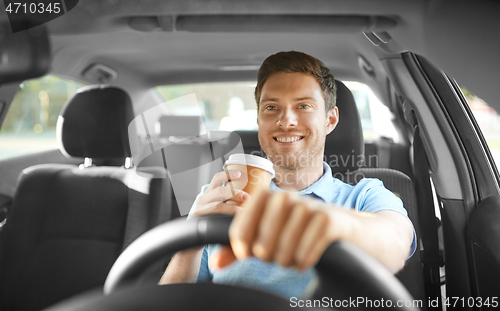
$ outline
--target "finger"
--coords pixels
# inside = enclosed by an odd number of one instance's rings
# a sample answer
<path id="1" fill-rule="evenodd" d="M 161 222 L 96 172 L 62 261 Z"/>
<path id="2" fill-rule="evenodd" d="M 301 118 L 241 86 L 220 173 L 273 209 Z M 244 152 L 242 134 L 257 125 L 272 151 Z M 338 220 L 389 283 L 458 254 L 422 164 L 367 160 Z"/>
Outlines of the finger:
<path id="1" fill-rule="evenodd" d="M 304 270 L 309 268 L 315 266 L 328 247 L 332 242 L 322 236 L 318 239 L 316 244 L 314 244 L 306 256 L 302 264 L 297 266 L 299 270 Z"/>
<path id="2" fill-rule="evenodd" d="M 207 189 L 207 193 L 217 187 L 219 187 L 225 182 L 226 182 L 237 179 L 241 176 L 241 172 L 237 170 L 229 170 L 227 171 L 222 171 L 215 174 Z"/>
<path id="3" fill-rule="evenodd" d="M 294 265 L 294 255 L 299 243 L 300 238 L 304 231 L 309 220 L 311 214 L 307 206 L 302 203 L 300 203 L 294 206 L 286 223 L 283 229 L 276 248 L 275 257 L 275 261 L 281 265 L 286 267 Z"/>
<path id="4" fill-rule="evenodd" d="M 252 255 L 252 251 L 251 249 L 258 226 L 260 220 L 265 207 L 265 203 L 270 195 L 270 192 L 266 190 L 261 190 L 253 194 L 253 199 L 245 202 L 242 206 L 242 210 L 238 213 L 236 215 L 230 227 L 229 234 L 231 246 L 237 259 L 243 259 Z"/>
<path id="5" fill-rule="evenodd" d="M 245 202 L 251 199 L 251 195 L 246 192 L 242 190 L 235 190 L 236 192 L 236 194 L 230 198 L 231 201 L 236 203 L 237 204 L 241 205 Z"/>
<path id="6" fill-rule="evenodd" d="M 272 261 L 274 256 L 275 249 L 281 232 L 290 213 L 290 204 L 287 193 L 282 192 L 275 192 L 270 198 L 267 203 L 258 227 L 257 235 L 252 250 L 253 254 L 257 257 L 265 261 Z"/>
<path id="7" fill-rule="evenodd" d="M 209 267 L 213 270 L 217 270 L 225 267 L 229 265 L 234 262 L 236 258 L 230 246 L 223 246 L 220 251 L 212 255 L 210 259 L 209 260 Z"/>
<path id="8" fill-rule="evenodd" d="M 322 252 L 318 254 L 319 250 L 324 247 L 323 252 L 326 248 L 324 240 L 326 235 L 326 229 L 329 222 L 328 215 L 322 211 L 318 211 L 313 214 L 308 222 L 300 240 L 294 257 L 296 269 L 303 270 L 309 267 L 310 262 L 319 260 Z M 310 253 L 314 251 L 316 252 L 314 254 Z"/>
<path id="9" fill-rule="evenodd" d="M 242 190 L 234 189 L 235 195 L 229 187 L 217 187 L 211 191 L 206 193 L 198 199 L 198 205 L 203 205 L 215 202 L 219 202 L 224 201 L 230 199 L 239 203 L 243 203 L 245 201 L 250 199 L 250 195 L 246 192 Z"/>
<path id="10" fill-rule="evenodd" d="M 220 203 L 212 202 L 214 203 L 207 204 L 200 207 L 193 215 L 194 216 L 201 216 L 215 214 L 223 214 L 234 215 L 238 213 L 242 208 L 239 206 L 235 204 L 229 204 L 222 202 L 218 202 Z"/>

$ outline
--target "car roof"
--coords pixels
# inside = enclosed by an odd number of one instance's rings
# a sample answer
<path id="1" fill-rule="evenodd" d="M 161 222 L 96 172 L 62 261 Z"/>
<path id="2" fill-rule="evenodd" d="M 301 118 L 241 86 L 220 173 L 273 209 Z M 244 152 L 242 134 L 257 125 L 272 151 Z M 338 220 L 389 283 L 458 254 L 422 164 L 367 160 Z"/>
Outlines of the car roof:
<path id="1" fill-rule="evenodd" d="M 370 86 L 385 100 L 387 79 L 380 59 L 409 50 L 423 55 L 491 104 L 500 112 L 495 83 L 499 80 L 500 64 L 497 60 L 500 50 L 500 43 L 497 39 L 500 28 L 496 13 L 500 11 L 500 3 L 495 1 L 363 0 L 300 1 L 296 0 L 262 1 L 194 0 L 190 1 L 130 0 L 90 0 L 79 2 L 75 8 L 64 15 L 47 23 L 52 41 L 54 59 L 51 73 L 83 80 L 83 73 L 93 64 L 103 64 L 118 73 L 116 84 L 132 84 L 148 86 L 170 84 L 223 81 L 255 80 L 258 67 L 266 57 L 279 51 L 296 50 L 310 54 L 322 60 L 339 79 L 362 81 Z"/>

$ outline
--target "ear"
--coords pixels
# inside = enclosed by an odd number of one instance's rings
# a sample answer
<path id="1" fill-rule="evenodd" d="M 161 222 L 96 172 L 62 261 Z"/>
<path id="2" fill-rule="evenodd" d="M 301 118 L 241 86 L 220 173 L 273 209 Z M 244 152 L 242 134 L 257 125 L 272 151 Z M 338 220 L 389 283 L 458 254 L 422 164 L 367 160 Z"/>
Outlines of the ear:
<path id="1" fill-rule="evenodd" d="M 335 108 L 330 109 L 327 113 L 326 133 L 327 135 L 333 131 L 337 125 L 339 121 L 339 112 L 338 107 L 333 107 Z"/>

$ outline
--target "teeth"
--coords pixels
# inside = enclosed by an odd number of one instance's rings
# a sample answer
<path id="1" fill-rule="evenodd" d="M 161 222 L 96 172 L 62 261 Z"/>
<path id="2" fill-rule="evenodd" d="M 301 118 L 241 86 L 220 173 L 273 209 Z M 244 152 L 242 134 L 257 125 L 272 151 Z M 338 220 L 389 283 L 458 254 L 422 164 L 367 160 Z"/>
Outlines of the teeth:
<path id="1" fill-rule="evenodd" d="M 297 141 L 301 139 L 301 137 L 297 137 L 297 136 L 295 137 L 276 137 L 276 140 L 280 142 L 293 142 Z"/>

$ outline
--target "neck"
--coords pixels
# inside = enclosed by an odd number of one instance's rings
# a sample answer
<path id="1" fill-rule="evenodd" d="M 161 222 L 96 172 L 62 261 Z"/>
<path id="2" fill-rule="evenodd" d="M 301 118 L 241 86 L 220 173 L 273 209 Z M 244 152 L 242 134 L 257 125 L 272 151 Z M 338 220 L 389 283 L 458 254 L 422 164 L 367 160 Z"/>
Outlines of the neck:
<path id="1" fill-rule="evenodd" d="M 292 170 L 282 167 L 276 166 L 274 167 L 276 174 L 274 181 L 277 186 L 285 191 L 289 191 L 293 192 L 298 191 L 305 189 L 310 186 L 322 177 L 324 173 L 323 168 L 323 161 L 316 161 L 317 164 L 296 169 Z"/>

